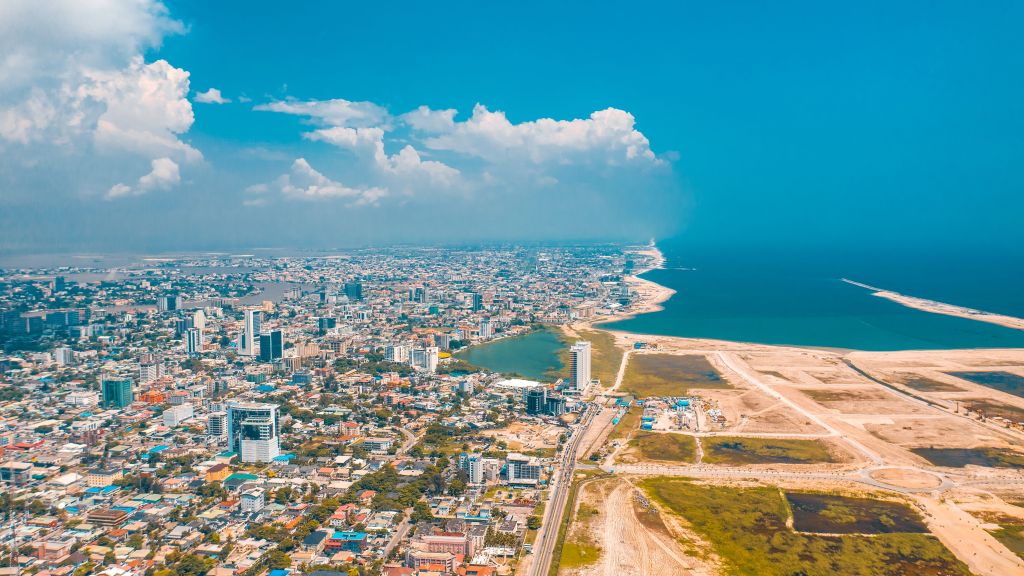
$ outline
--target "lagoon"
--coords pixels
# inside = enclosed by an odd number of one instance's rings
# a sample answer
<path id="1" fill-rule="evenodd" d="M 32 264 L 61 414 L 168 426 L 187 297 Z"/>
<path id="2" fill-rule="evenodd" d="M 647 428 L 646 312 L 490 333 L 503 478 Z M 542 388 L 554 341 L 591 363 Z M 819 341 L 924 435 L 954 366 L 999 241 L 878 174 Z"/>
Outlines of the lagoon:
<path id="1" fill-rule="evenodd" d="M 553 378 L 548 374 L 560 369 L 562 365 L 558 355 L 559 350 L 565 346 L 553 329 L 543 328 L 521 336 L 501 339 L 493 342 L 473 346 L 455 354 L 457 358 L 498 373 L 514 373 L 529 379 L 541 381 L 549 381 Z"/>

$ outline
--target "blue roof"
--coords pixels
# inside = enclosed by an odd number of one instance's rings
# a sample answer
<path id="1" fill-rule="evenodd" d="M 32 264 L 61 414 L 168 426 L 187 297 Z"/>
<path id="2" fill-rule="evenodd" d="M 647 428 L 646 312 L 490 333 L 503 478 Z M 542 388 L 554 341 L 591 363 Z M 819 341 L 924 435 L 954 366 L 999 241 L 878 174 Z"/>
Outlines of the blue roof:
<path id="1" fill-rule="evenodd" d="M 170 448 L 166 445 L 159 445 L 147 451 L 150 453 L 154 453 L 161 452 Z"/>
<path id="2" fill-rule="evenodd" d="M 291 572 L 287 569 L 276 569 L 270 571 L 269 576 L 286 576 Z"/>
<path id="3" fill-rule="evenodd" d="M 356 540 L 364 540 L 367 535 L 365 532 L 347 532 L 337 531 L 332 535 L 332 539 L 339 540 L 351 541 Z"/>
<path id="4" fill-rule="evenodd" d="M 275 390 L 275 386 L 269 385 L 264 384 L 257 387 L 256 388 L 257 391 L 262 392 L 269 392 Z"/>

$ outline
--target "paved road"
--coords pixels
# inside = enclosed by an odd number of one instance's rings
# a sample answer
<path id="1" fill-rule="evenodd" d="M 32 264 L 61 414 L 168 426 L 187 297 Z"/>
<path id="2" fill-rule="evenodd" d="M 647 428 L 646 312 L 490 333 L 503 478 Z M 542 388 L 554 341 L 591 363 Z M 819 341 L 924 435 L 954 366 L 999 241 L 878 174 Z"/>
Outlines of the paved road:
<path id="1" fill-rule="evenodd" d="M 534 543 L 534 555 L 531 566 L 532 576 L 546 576 L 549 571 L 553 555 L 572 482 L 580 441 L 593 421 L 597 408 L 595 404 L 589 404 L 579 424 L 575 425 L 562 453 L 562 457 L 552 478 L 551 491 L 542 526 Z"/>

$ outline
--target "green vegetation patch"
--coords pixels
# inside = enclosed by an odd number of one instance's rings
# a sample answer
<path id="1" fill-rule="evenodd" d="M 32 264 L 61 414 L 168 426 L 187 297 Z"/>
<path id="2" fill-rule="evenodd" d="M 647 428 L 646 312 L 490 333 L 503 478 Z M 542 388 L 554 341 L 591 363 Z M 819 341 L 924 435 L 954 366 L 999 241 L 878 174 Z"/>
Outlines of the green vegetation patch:
<path id="1" fill-rule="evenodd" d="M 902 503 L 879 500 L 818 493 L 787 492 L 785 496 L 793 515 L 794 521 L 793 526 L 796 531 L 832 534 L 848 534 L 927 533 L 928 530 L 921 517 L 916 511 Z"/>
<path id="2" fill-rule="evenodd" d="M 829 448 L 827 444 L 819 440 L 797 439 L 751 438 L 718 436 L 701 439 L 704 451 L 703 462 L 713 464 L 740 465 L 776 463 L 789 464 L 832 463 L 841 461 Z"/>
<path id="3" fill-rule="evenodd" d="M 829 536 L 799 533 L 788 527 L 789 507 L 778 489 L 765 487 L 745 488 L 700 485 L 674 478 L 653 478 L 642 481 L 641 486 L 658 503 L 687 520 L 694 530 L 710 543 L 715 552 L 724 561 L 726 573 L 732 575 L 767 576 L 818 575 L 908 576 L 913 575 L 938 576 L 969 575 L 968 567 L 958 560 L 932 535 L 916 533 Z"/>
<path id="4" fill-rule="evenodd" d="M 1023 559 L 1024 559 L 1024 523 L 1000 523 L 1000 529 L 989 531 L 993 536 L 1008 549 Z"/>
<path id="5" fill-rule="evenodd" d="M 646 431 L 639 431 L 630 441 L 630 446 L 638 449 L 642 458 L 646 460 L 680 462 L 693 462 L 696 456 L 696 444 L 694 438 L 688 435 L 669 433 L 661 433 Z"/>
<path id="6" fill-rule="evenodd" d="M 562 519 L 558 528 L 557 537 L 552 553 L 552 560 L 548 572 L 548 576 L 557 576 L 561 567 L 569 568 L 594 562 L 598 559 L 600 550 L 590 542 L 575 541 L 568 538 L 571 521 L 579 515 L 567 513 L 562 515 Z M 583 483 L 599 478 L 605 475 L 602 471 L 582 471 L 577 473 L 577 479 L 572 482 L 566 502 L 566 510 L 574 510 L 579 491 Z M 587 516 L 587 521 L 593 516 Z"/>
<path id="7" fill-rule="evenodd" d="M 703 389 L 726 389 L 732 387 L 721 376 L 703 355 L 641 354 L 634 354 L 629 359 L 621 389 L 634 394 L 639 397 L 685 396 L 690 388 Z"/>

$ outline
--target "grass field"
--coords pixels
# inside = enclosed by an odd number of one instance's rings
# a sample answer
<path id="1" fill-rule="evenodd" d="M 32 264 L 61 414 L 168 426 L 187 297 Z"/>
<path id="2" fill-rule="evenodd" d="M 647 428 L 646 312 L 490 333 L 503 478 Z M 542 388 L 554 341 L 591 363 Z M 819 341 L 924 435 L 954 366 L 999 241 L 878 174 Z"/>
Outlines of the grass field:
<path id="1" fill-rule="evenodd" d="M 589 341 L 592 347 L 591 358 L 591 369 L 592 377 L 600 380 L 602 385 L 608 387 L 613 384 L 622 360 L 623 350 L 615 345 L 614 336 L 607 332 L 600 330 L 581 329 L 576 331 L 580 337 L 571 337 L 562 331 L 557 332 L 559 337 L 564 343 L 566 347 L 559 351 L 559 357 L 562 367 L 557 371 L 550 374 L 555 377 L 568 378 L 570 362 L 568 348 L 580 339 Z"/>
<path id="2" fill-rule="evenodd" d="M 759 438 L 748 438 L 717 436 L 702 439 L 704 454 L 702 462 L 711 464 L 740 465 L 776 463 L 790 464 L 831 463 L 840 461 L 829 449 L 826 444 L 818 440 Z"/>
<path id="3" fill-rule="evenodd" d="M 630 446 L 636 448 L 644 460 L 678 462 L 693 462 L 696 456 L 696 444 L 693 437 L 681 434 L 667 433 L 659 433 L 642 430 L 636 433 L 630 441 Z"/>
<path id="4" fill-rule="evenodd" d="M 689 389 L 716 389 L 731 388 L 703 355 L 641 354 L 635 354 L 630 357 L 621 388 L 625 392 L 631 393 L 640 398 L 670 396 L 686 396 Z"/>
<path id="5" fill-rule="evenodd" d="M 829 536 L 797 533 L 786 525 L 791 512 L 779 489 L 766 487 L 744 488 L 698 485 L 685 480 L 668 478 L 653 478 L 642 481 L 640 485 L 655 501 L 686 520 L 694 530 L 708 542 L 724 563 L 726 574 L 749 576 L 833 575 L 894 576 L 950 576 L 971 574 L 966 566 L 958 560 L 935 538 L 929 534 L 907 533 Z"/>

